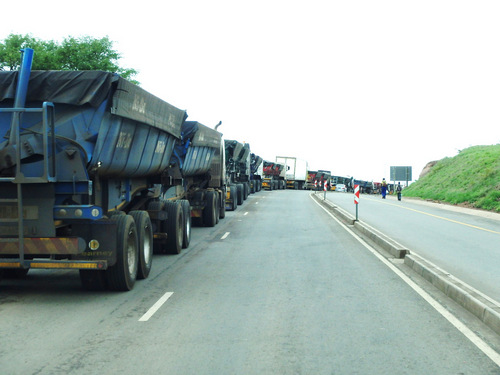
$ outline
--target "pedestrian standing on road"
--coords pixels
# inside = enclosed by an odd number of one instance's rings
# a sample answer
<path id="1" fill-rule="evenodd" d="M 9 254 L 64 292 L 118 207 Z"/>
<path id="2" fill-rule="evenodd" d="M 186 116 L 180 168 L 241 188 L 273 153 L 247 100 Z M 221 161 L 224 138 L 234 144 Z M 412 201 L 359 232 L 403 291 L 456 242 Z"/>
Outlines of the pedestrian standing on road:
<path id="1" fill-rule="evenodd" d="M 381 184 L 381 190 L 382 198 L 384 199 L 386 198 L 387 190 L 387 183 L 384 177 Z"/>
<path id="2" fill-rule="evenodd" d="M 398 184 L 396 188 L 397 195 L 398 199 L 398 201 L 401 201 L 402 192 L 402 188 L 400 182 L 398 182 Z"/>

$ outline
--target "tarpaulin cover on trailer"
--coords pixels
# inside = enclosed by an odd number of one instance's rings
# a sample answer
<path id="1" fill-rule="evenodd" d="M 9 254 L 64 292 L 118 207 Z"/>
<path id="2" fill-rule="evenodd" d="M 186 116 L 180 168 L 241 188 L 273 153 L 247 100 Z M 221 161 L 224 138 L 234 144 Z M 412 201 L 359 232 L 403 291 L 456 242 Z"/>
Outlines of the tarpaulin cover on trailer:
<path id="1" fill-rule="evenodd" d="M 182 129 L 183 135 L 183 142 L 190 138 L 192 146 L 205 147 L 209 147 L 219 149 L 221 144 L 221 133 L 202 124 L 198 122 L 192 121 L 186 121 L 183 125 Z"/>
<path id="2" fill-rule="evenodd" d="M 147 124 L 160 129 L 180 138 L 181 132 L 181 125 L 187 116 L 186 112 L 175 107 L 113 73 L 98 71 L 31 71 L 26 102 L 43 101 L 81 106 L 87 104 L 97 108 L 105 99 L 112 98 L 110 110 L 113 114 Z M 0 101 L 8 99 L 14 100 L 17 82 L 17 72 L 0 72 Z"/>
<path id="3" fill-rule="evenodd" d="M 231 159 L 235 161 L 241 161 L 240 156 L 242 152 L 244 145 L 237 141 L 233 140 L 225 140 L 225 145 L 226 157 L 227 159 Z"/>

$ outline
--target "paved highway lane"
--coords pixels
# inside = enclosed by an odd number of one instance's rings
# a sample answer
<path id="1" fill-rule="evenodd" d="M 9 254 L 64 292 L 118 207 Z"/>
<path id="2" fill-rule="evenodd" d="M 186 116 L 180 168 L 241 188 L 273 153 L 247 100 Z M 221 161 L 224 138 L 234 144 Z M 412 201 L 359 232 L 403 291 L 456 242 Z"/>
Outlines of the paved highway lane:
<path id="1" fill-rule="evenodd" d="M 254 194 L 235 212 L 231 212 L 214 228 L 194 228 L 191 247 L 179 256 L 155 256 L 152 274 L 148 279 L 137 283 L 133 291 L 126 293 L 91 293 L 80 290 L 77 273 L 34 273 L 23 281 L 3 281 L 0 285 L 0 364 L 2 374 L 135 374 L 139 373 L 182 374 L 479 374 L 500 374 L 500 367 L 390 269 L 316 204 L 305 191 L 274 191 Z M 163 296 L 163 304 L 143 321 L 140 321 Z"/>
<path id="2" fill-rule="evenodd" d="M 385 201 L 378 195 L 361 195 L 359 210 L 359 219 L 379 230 L 400 243 L 414 253 L 423 257 L 480 291 L 500 302 L 500 215 L 492 213 L 418 201 L 403 198 L 401 202 L 393 197 L 388 197 Z M 348 194 L 331 192 L 327 195 L 327 199 L 355 216 L 355 210 L 352 194 Z"/>

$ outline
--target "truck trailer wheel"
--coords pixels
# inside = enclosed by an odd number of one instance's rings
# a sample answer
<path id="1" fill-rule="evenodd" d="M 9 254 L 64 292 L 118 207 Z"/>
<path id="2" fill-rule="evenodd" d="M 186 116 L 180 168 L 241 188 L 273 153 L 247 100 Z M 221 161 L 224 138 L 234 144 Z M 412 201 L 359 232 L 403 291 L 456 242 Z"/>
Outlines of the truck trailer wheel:
<path id="1" fill-rule="evenodd" d="M 106 274 L 109 289 L 120 291 L 128 291 L 132 289 L 136 281 L 139 261 L 138 252 L 138 245 L 136 225 L 131 215 L 114 215 L 111 219 L 116 221 L 117 225 L 116 263 L 107 269 Z"/>
<path id="2" fill-rule="evenodd" d="M 231 193 L 232 195 L 232 201 L 233 211 L 235 211 L 237 209 L 238 205 L 238 197 L 237 199 L 238 194 L 238 190 L 237 185 L 232 185 L 233 188 Z"/>
<path id="3" fill-rule="evenodd" d="M 167 249 L 170 253 L 177 254 L 181 252 L 183 243 L 184 233 L 184 223 L 183 210 L 179 202 L 166 202 L 165 208 L 167 212 L 168 218 L 165 223 L 165 231 L 167 234 L 166 245 Z"/>
<path id="4" fill-rule="evenodd" d="M 218 204 L 217 195 L 215 191 L 207 191 L 205 198 L 205 207 L 202 213 L 204 226 L 213 227 L 217 224 L 217 215 L 219 215 L 217 210 Z"/>
<path id="5" fill-rule="evenodd" d="M 243 199 L 246 200 L 248 198 L 249 194 L 249 185 L 246 181 L 244 184 L 243 182 Z"/>
<path id="6" fill-rule="evenodd" d="M 219 203 L 218 201 L 219 207 L 219 218 L 221 219 L 225 218 L 225 213 L 226 209 L 225 202 L 225 198 L 226 194 L 223 191 L 218 194 L 219 198 Z"/>
<path id="7" fill-rule="evenodd" d="M 242 205 L 243 203 L 244 189 L 243 184 L 236 184 L 237 192 L 237 203 L 238 205 Z"/>
<path id="8" fill-rule="evenodd" d="M 183 239 L 182 248 L 188 248 L 190 243 L 191 233 L 191 227 L 192 223 L 191 212 L 190 202 L 187 200 L 180 200 L 183 211 L 184 219 L 184 232 Z"/>
<path id="9" fill-rule="evenodd" d="M 152 266 L 153 256 L 153 233 L 152 224 L 149 215 L 146 211 L 132 211 L 129 213 L 133 218 L 136 225 L 138 241 L 139 263 L 137 277 L 139 279 L 146 279 L 150 272 Z"/>
<path id="10" fill-rule="evenodd" d="M 219 193 L 218 191 L 214 191 L 215 199 L 215 219 L 216 219 L 215 223 L 218 224 L 220 220 L 220 203 L 219 205 L 220 199 Z"/>

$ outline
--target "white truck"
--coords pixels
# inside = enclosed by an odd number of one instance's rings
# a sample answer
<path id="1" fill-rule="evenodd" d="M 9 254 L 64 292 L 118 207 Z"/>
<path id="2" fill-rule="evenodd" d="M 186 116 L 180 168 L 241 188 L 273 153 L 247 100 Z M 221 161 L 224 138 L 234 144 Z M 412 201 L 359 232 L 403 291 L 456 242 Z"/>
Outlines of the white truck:
<path id="1" fill-rule="evenodd" d="M 289 189 L 301 190 L 305 188 L 305 186 L 307 179 L 308 169 L 308 165 L 307 161 L 299 158 L 294 157 L 280 156 L 276 156 L 276 162 L 284 165 L 282 173 L 286 182 L 286 188 Z"/>

